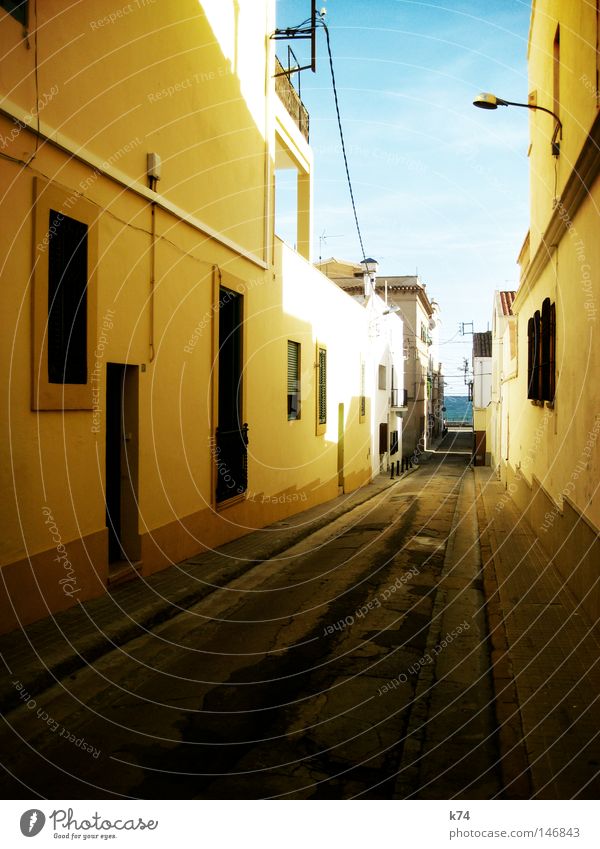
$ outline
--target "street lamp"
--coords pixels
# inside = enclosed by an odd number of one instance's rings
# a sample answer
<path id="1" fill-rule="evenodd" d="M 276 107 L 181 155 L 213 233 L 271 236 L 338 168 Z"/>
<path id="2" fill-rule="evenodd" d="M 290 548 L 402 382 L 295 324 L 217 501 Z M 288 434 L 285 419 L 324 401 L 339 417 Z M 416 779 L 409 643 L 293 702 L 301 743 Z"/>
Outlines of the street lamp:
<path id="1" fill-rule="evenodd" d="M 504 100 L 491 93 L 486 92 L 482 92 L 473 100 L 473 105 L 479 108 L 490 110 L 495 109 L 499 106 L 516 106 L 535 110 L 539 110 L 551 115 L 555 119 L 556 123 L 551 143 L 552 155 L 558 157 L 560 152 L 560 146 L 557 140 L 558 136 L 562 139 L 562 124 L 558 116 L 550 110 L 544 107 L 534 104 L 513 102 Z"/>
<path id="2" fill-rule="evenodd" d="M 364 258 L 360 263 L 363 268 L 364 294 L 366 299 L 375 289 L 375 279 L 378 268 L 378 262 L 372 258 Z"/>

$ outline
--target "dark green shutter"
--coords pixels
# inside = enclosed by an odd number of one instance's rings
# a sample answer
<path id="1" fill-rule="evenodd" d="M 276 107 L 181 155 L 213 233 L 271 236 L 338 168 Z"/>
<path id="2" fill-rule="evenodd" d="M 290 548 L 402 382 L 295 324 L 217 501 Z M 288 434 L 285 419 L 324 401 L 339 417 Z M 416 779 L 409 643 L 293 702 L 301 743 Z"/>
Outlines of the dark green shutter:
<path id="1" fill-rule="evenodd" d="M 321 425 L 326 423 L 327 417 L 326 413 L 327 407 L 327 351 L 323 348 L 319 348 L 318 363 L 319 380 L 318 381 L 318 423 Z"/>
<path id="2" fill-rule="evenodd" d="M 300 416 L 300 404 L 299 400 L 300 386 L 300 344 L 296 342 L 288 340 L 287 381 L 288 420 L 298 419 Z"/>
<path id="3" fill-rule="evenodd" d="M 297 393 L 298 389 L 299 357 L 299 343 L 288 341 L 288 394 Z"/>

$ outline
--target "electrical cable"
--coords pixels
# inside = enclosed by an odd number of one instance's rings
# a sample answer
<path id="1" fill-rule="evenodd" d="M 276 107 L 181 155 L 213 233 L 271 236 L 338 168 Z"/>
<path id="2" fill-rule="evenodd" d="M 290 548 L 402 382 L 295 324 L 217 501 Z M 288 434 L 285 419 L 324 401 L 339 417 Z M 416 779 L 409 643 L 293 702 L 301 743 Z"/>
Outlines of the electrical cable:
<path id="1" fill-rule="evenodd" d="M 341 144 L 346 174 L 356 227 L 361 249 L 363 261 L 366 257 L 357 212 L 349 169 L 341 120 L 336 84 L 328 27 L 322 17 L 323 16 L 319 16 L 319 22 L 325 32 L 332 82 L 336 112 Z"/>
<path id="2" fill-rule="evenodd" d="M 29 165 L 37 155 L 39 149 L 40 129 L 40 111 L 39 88 L 39 70 L 38 47 L 38 5 L 37 0 L 34 0 L 35 29 L 34 32 L 34 72 L 35 94 L 36 100 L 35 105 L 37 121 L 37 130 L 35 140 L 35 144 L 34 151 L 24 165 Z"/>

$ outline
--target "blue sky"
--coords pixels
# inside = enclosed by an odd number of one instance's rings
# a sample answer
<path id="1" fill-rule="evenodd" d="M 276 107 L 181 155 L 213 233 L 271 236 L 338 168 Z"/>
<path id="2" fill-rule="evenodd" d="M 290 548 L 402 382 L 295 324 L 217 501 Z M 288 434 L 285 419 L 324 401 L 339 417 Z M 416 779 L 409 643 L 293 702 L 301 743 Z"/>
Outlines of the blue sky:
<path id="1" fill-rule="evenodd" d="M 493 293 L 498 288 L 516 288 L 518 279 L 517 256 L 528 227 L 528 114 L 522 109 L 503 108 L 490 112 L 473 108 L 472 99 L 480 91 L 491 91 L 508 100 L 527 101 L 526 52 L 531 3 L 524 0 L 376 0 L 329 0 L 326 5 L 343 127 L 365 252 L 380 262 L 379 274 L 414 274 L 417 270 L 429 293 L 441 304 L 443 321 L 441 357 L 447 376 L 447 394 L 462 394 L 465 390 L 462 378 L 457 377 L 463 356 L 470 356 L 471 337 L 457 336 L 459 322 L 474 322 L 476 331 L 490 328 Z M 319 32 L 317 73 L 302 72 L 302 98 L 310 112 L 311 142 L 315 155 L 314 260 L 331 255 L 357 261 L 361 259 L 340 148 L 324 33 Z M 310 0 L 277 0 L 277 26 L 297 25 L 309 15 Z M 307 55 L 307 42 L 297 42 L 293 47 L 301 62 Z"/>

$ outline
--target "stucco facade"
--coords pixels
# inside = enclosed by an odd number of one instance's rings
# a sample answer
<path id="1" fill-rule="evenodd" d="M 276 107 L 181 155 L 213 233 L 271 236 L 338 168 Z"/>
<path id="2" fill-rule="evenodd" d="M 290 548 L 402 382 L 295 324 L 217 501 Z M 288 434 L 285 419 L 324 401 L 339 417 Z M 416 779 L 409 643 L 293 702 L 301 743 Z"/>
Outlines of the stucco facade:
<path id="1" fill-rule="evenodd" d="M 403 322 L 404 346 L 404 386 L 407 408 L 402 410 L 403 432 L 402 455 L 417 457 L 442 433 L 444 415 L 443 411 L 444 386 L 442 365 L 439 360 L 439 335 L 441 324 L 441 311 L 437 301 L 430 300 L 425 286 L 417 276 L 388 276 L 378 275 L 374 281 L 375 291 L 391 308 L 396 309 Z M 360 300 L 363 296 L 362 272 L 359 265 L 331 258 L 321 263 L 317 266 L 344 290 Z"/>
<path id="2" fill-rule="evenodd" d="M 73 5 L 55 0 L 37 4 L 38 19 L 27 30 L 9 14 L 1 19 L 2 61 L 0 240 L 2 244 L 2 305 L 6 331 L 1 338 L 6 400 L 2 407 L 2 540 L 0 558 L 0 632 L 11 629 L 105 592 L 111 582 L 148 574 L 367 482 L 373 471 L 370 394 L 365 400 L 366 416 L 360 414 L 362 365 L 370 352 L 369 319 L 364 309 L 310 265 L 312 151 L 274 91 L 274 1 L 258 0 L 131 4 L 117 13 L 109 2 Z M 274 173 L 283 161 L 299 174 L 297 252 L 274 237 Z M 51 287 L 69 232 L 82 234 L 72 253 L 86 282 L 78 300 L 62 294 L 62 331 L 53 311 L 57 295 Z M 74 334 L 64 331 L 69 312 L 85 317 Z M 290 391 L 290 342 L 297 355 L 295 384 Z M 56 378 L 56 358 L 63 356 L 64 373 Z M 240 457 L 234 472 L 229 451 Z M 78 357 L 67 354 L 75 339 Z"/>
<path id="3" fill-rule="evenodd" d="M 524 511 L 545 549 L 551 554 L 560 573 L 587 612 L 596 619 L 600 610 L 600 589 L 598 582 L 600 512 L 598 436 L 600 432 L 600 400 L 597 376 L 600 365 L 598 330 L 600 295 L 600 242 L 597 237 L 600 196 L 600 150 L 598 18 L 594 4 L 573 3 L 568 0 L 537 0 L 533 4 L 529 44 L 529 99 L 556 112 L 562 123 L 562 133 L 556 132 L 561 149 L 557 157 L 550 144 L 556 128 L 554 118 L 542 112 L 530 111 L 531 146 L 530 153 L 531 220 L 529 232 L 520 255 L 521 279 L 512 308 L 516 318 L 516 368 L 503 371 L 501 445 L 496 454 L 507 489 Z"/>

